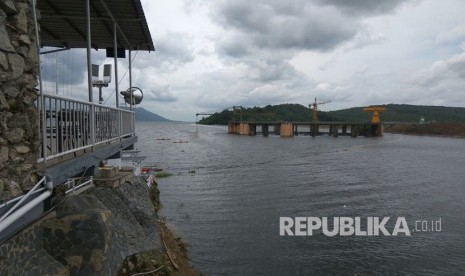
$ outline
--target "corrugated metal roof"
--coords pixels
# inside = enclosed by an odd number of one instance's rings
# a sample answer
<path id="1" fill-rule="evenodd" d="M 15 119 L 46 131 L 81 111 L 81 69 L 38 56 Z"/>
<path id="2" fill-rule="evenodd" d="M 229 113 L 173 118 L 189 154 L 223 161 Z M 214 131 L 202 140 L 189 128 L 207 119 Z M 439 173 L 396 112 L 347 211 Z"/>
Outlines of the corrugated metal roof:
<path id="1" fill-rule="evenodd" d="M 91 0 L 91 23 L 92 47 L 98 49 L 113 47 L 113 24 L 112 17 L 116 20 L 119 27 L 117 38 L 118 38 L 118 47 L 135 50 L 144 50 L 153 51 L 155 50 L 140 0 Z M 40 16 L 39 20 L 41 43 L 43 46 L 78 48 L 87 48 L 86 1 L 80 0 L 38 0 L 37 4 L 40 11 Z M 109 10 L 111 14 L 106 11 Z"/>

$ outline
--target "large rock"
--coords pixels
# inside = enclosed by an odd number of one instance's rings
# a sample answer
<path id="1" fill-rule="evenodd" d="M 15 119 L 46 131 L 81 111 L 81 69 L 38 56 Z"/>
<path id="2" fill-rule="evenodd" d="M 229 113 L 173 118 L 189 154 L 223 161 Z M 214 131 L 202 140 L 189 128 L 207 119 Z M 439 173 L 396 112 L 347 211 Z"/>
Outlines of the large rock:
<path id="1" fill-rule="evenodd" d="M 17 144 L 21 142 L 25 133 L 25 130 L 20 128 L 15 128 L 8 131 L 6 132 L 5 136 L 8 141 L 12 144 Z"/>
<path id="2" fill-rule="evenodd" d="M 0 38 L 1 36 L 0 43 L 0 50 L 6 51 L 9 52 L 14 52 L 15 50 L 12 44 L 11 45 L 10 37 L 6 29 L 6 14 L 0 10 Z"/>
<path id="3" fill-rule="evenodd" d="M 10 106 L 8 102 L 3 94 L 0 94 L 0 111 L 9 110 L 10 108 Z"/>
<path id="4" fill-rule="evenodd" d="M 23 58 L 20 55 L 16 54 L 10 54 L 9 57 L 9 63 L 12 70 L 12 72 L 10 78 L 11 79 L 15 79 L 22 75 L 24 72 L 25 66 L 25 62 Z"/>
<path id="5" fill-rule="evenodd" d="M 147 186 L 143 180 L 135 178 L 129 183 L 125 183 L 116 189 L 106 188 L 101 187 L 90 190 L 85 194 L 66 197 L 64 201 L 57 205 L 53 214 L 28 228 L 0 245 L 0 275 L 117 275 L 126 259 L 132 256 L 146 256 L 160 265 L 163 261 L 163 248 L 161 244 L 159 230 L 157 226 L 157 216 L 150 198 Z M 138 254 L 144 252 L 148 254 Z"/>
<path id="6" fill-rule="evenodd" d="M 5 166 L 7 161 L 8 161 L 9 152 L 9 148 L 6 146 L 4 146 L 0 145 L 0 169 L 1 169 Z"/>
<path id="7" fill-rule="evenodd" d="M 13 17 L 12 23 L 14 27 L 18 30 L 19 34 L 27 34 L 28 28 L 27 6 L 27 4 L 22 3 L 18 3 L 17 6 L 20 7 L 20 11 L 14 16 Z"/>
<path id="8" fill-rule="evenodd" d="M 0 70 L 1 68 L 4 72 L 5 71 L 9 69 L 8 61 L 6 55 L 4 53 L 0 52 Z"/>
<path id="9" fill-rule="evenodd" d="M 14 198 L 23 194 L 23 191 L 18 183 L 14 181 L 6 179 L 2 179 L 4 180 L 0 180 L 0 198 L 3 200 L 9 200 Z"/>
<path id="10" fill-rule="evenodd" d="M 110 246 L 109 242 L 113 236 L 110 221 L 111 212 L 108 210 L 91 196 L 81 196 L 77 197 L 72 197 L 67 204 L 72 205 L 79 204 L 79 211 L 63 209 L 59 210 L 57 217 L 43 222 L 42 226 L 44 230 L 44 247 L 52 257 L 68 267 L 72 274 L 81 274 L 89 275 L 97 272 L 104 273 L 103 269 Z M 83 209 L 80 208 L 87 207 Z"/>
<path id="11" fill-rule="evenodd" d="M 0 9 L 4 11 L 7 15 L 13 15 L 17 13 L 17 11 L 15 7 L 14 2 L 11 0 L 0 0 Z"/>

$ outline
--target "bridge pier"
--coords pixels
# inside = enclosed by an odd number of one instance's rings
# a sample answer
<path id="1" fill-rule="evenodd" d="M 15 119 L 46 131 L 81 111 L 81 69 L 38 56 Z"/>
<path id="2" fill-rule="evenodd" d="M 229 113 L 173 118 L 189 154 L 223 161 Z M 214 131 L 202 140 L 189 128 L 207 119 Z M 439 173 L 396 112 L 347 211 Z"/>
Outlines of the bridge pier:
<path id="1" fill-rule="evenodd" d="M 255 124 L 249 124 L 249 135 L 251 136 L 255 136 L 257 131 L 256 132 L 257 125 Z"/>
<path id="2" fill-rule="evenodd" d="M 280 136 L 283 137 L 293 137 L 294 135 L 294 131 L 293 133 L 294 127 L 292 123 L 281 123 L 280 129 Z"/>
<path id="3" fill-rule="evenodd" d="M 334 125 L 333 128 L 333 137 L 338 137 L 339 133 L 339 127 L 338 125 Z"/>
<path id="4" fill-rule="evenodd" d="M 269 137 L 269 125 L 267 124 L 263 124 L 262 127 L 262 132 L 263 136 L 267 137 L 268 135 Z"/>
<path id="5" fill-rule="evenodd" d="M 311 126 L 310 124 L 310 128 L 311 136 L 313 137 L 317 136 L 319 133 L 319 125 L 317 124 L 312 124 Z"/>
<path id="6" fill-rule="evenodd" d="M 351 137 L 355 137 L 359 136 L 359 134 L 360 130 L 358 125 L 351 125 Z"/>
<path id="7" fill-rule="evenodd" d="M 341 135 L 349 135 L 352 137 L 356 137 L 360 136 L 371 137 L 382 136 L 384 128 L 382 124 L 358 123 L 351 124 L 349 123 L 304 123 L 296 122 L 298 123 L 289 122 L 283 123 L 273 122 L 269 123 L 253 122 L 230 122 L 228 125 L 228 134 L 234 134 L 254 136 L 257 134 L 257 125 L 261 126 L 262 135 L 266 137 L 270 135 L 270 124 L 273 128 L 273 131 L 271 132 L 282 137 L 293 137 L 299 135 L 299 126 L 305 126 L 304 129 L 308 126 L 309 130 L 308 134 L 314 137 L 321 134 L 319 130 L 320 126 L 329 127 L 329 136 L 337 137 Z M 343 132 L 339 132 L 341 128 Z M 350 133 L 348 129 L 348 128 L 350 128 Z"/>
<path id="8" fill-rule="evenodd" d="M 239 126 L 239 134 L 242 135 L 249 135 L 250 131 L 250 128 L 248 123 L 240 123 Z"/>
<path id="9" fill-rule="evenodd" d="M 228 125 L 228 134 L 239 134 L 238 125 L 238 124 L 231 122 L 229 122 Z"/>

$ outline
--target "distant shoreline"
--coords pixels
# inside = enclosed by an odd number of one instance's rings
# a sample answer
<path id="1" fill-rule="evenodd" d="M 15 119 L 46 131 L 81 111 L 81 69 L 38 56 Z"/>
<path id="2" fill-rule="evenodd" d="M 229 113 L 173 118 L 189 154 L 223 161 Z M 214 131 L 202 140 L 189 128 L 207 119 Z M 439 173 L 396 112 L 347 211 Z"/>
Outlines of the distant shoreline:
<path id="1" fill-rule="evenodd" d="M 432 123 L 423 125 L 417 124 L 397 124 L 393 125 L 385 126 L 384 131 L 387 133 L 426 136 L 450 137 L 457 138 L 465 138 L 465 123 Z"/>

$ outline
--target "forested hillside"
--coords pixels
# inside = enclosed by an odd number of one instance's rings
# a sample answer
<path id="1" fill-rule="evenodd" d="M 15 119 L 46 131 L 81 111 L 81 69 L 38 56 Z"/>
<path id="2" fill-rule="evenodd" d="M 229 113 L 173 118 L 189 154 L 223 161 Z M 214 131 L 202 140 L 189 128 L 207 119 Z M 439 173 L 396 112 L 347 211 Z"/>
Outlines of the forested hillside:
<path id="1" fill-rule="evenodd" d="M 422 116 L 426 122 L 465 122 L 465 108 L 459 107 L 427 106 L 407 105 L 389 104 L 380 106 L 385 106 L 388 111 L 381 113 L 381 121 L 398 122 L 418 122 Z M 278 105 L 269 105 L 264 107 L 242 108 L 242 121 L 258 121 L 263 122 L 280 121 L 309 122 L 313 120 L 312 109 L 299 104 L 282 104 Z M 347 109 L 326 112 L 324 111 L 318 111 L 318 117 L 319 121 L 339 121 L 362 122 L 368 122 L 371 117 L 371 113 L 363 112 L 363 107 L 356 107 Z M 199 121 L 200 124 L 215 124 L 224 125 L 233 120 L 240 121 L 241 110 L 223 110 L 223 111 L 204 118 Z"/>

